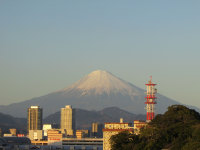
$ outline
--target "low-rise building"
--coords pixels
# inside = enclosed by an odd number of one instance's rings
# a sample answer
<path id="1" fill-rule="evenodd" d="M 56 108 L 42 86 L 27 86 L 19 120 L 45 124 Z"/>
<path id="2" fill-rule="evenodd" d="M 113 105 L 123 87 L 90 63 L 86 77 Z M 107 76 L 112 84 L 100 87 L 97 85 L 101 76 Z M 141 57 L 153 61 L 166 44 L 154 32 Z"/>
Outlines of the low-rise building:
<path id="1" fill-rule="evenodd" d="M 17 134 L 17 130 L 15 128 L 11 128 L 10 130 L 9 128 L 10 134 L 12 134 L 14 136 L 18 135 Z"/>
<path id="2" fill-rule="evenodd" d="M 31 144 L 34 145 L 48 145 L 48 141 L 46 140 L 41 140 L 39 141 L 31 141 Z"/>
<path id="3" fill-rule="evenodd" d="M 56 143 L 59 144 L 60 143 L 61 145 L 62 141 L 63 135 L 59 129 L 50 129 L 47 131 L 48 143 L 48 144 L 52 144 Z"/>
<path id="4" fill-rule="evenodd" d="M 13 135 L 9 133 L 5 133 L 4 132 L 3 137 L 12 137 Z"/>
<path id="5" fill-rule="evenodd" d="M 63 138 L 62 143 L 62 145 L 70 145 L 74 146 L 72 145 L 88 146 L 97 146 L 102 147 L 103 143 L 103 139 L 101 138 L 80 138 L 82 139 L 74 138 Z"/>
<path id="6" fill-rule="evenodd" d="M 42 140 L 43 138 L 43 130 L 29 130 L 29 138 L 31 141 L 34 140 Z"/>
<path id="7" fill-rule="evenodd" d="M 25 137 L 25 134 L 17 134 L 17 137 Z"/>
<path id="8" fill-rule="evenodd" d="M 138 135 L 140 133 L 140 129 L 146 126 L 147 124 L 147 122 L 138 120 L 134 120 L 134 134 Z"/>
<path id="9" fill-rule="evenodd" d="M 44 136 L 47 137 L 47 130 L 52 129 L 52 125 L 50 124 L 43 124 L 43 128 Z"/>
<path id="10" fill-rule="evenodd" d="M 88 137 L 89 131 L 87 130 L 76 130 L 76 135 L 77 139 L 79 139 L 83 138 Z"/>
<path id="11" fill-rule="evenodd" d="M 129 127 L 132 125 L 129 123 L 125 123 L 121 122 L 119 123 L 105 123 L 105 128 L 103 130 L 103 150 L 109 150 L 111 149 L 110 140 L 111 136 L 114 135 L 115 135 L 123 131 L 128 131 L 133 133 L 133 128 Z"/>

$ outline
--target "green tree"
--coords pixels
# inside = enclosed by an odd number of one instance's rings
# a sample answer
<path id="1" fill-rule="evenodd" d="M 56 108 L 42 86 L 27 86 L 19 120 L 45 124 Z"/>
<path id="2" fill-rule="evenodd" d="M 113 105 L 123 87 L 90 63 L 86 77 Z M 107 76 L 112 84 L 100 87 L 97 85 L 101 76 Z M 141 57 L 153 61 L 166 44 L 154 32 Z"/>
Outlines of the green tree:
<path id="1" fill-rule="evenodd" d="M 176 149 L 185 150 L 200 150 L 200 114 L 194 110 L 181 105 L 173 105 L 167 108 L 169 110 L 162 115 L 157 115 L 154 120 L 151 121 L 145 128 L 141 129 L 140 135 L 134 135 L 127 132 L 122 132 L 117 135 L 112 136 L 111 139 L 112 150 L 159 150 L 163 148 L 167 148 L 171 150 L 178 150 Z"/>
<path id="2" fill-rule="evenodd" d="M 111 149 L 114 150 L 132 150 L 134 148 L 134 144 L 135 142 L 138 143 L 139 141 L 139 137 L 135 135 L 128 132 L 129 131 L 123 131 L 125 132 L 120 132 L 120 133 L 111 137 L 110 141 L 111 145 Z"/>

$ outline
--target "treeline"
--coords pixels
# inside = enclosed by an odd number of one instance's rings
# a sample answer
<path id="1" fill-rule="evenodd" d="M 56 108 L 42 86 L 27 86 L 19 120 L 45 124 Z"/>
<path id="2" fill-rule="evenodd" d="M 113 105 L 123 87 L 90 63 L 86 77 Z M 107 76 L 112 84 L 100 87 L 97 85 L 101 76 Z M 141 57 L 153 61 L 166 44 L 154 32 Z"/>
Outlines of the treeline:
<path id="1" fill-rule="evenodd" d="M 154 120 L 151 121 L 145 128 L 141 129 L 141 134 L 137 135 L 131 134 L 127 132 L 122 132 L 118 134 L 111 137 L 110 141 L 112 146 L 112 150 L 159 150 L 163 149 L 178 150 L 200 150 L 200 114 L 194 110 L 193 110 L 181 105 L 173 105 L 168 107 L 168 111 L 162 115 L 157 115 Z"/>

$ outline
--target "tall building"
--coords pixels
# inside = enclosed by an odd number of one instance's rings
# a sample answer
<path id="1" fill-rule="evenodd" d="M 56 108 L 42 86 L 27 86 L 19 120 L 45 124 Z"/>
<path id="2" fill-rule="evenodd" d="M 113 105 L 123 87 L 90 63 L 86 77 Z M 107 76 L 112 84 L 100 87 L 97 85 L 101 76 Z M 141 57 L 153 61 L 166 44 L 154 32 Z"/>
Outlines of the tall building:
<path id="1" fill-rule="evenodd" d="M 94 137 L 102 137 L 103 135 L 102 128 L 103 130 L 103 124 L 101 124 L 94 122 L 96 123 L 92 123 L 92 129 L 91 136 Z"/>
<path id="2" fill-rule="evenodd" d="M 65 108 L 61 108 L 61 123 L 60 121 L 61 129 L 62 133 L 68 136 L 73 136 L 73 132 L 75 131 L 75 114 L 74 109 L 72 109 L 71 105 L 66 105 Z"/>
<path id="3" fill-rule="evenodd" d="M 97 135 L 98 131 L 98 123 L 92 123 L 92 135 L 95 136 Z"/>
<path id="4" fill-rule="evenodd" d="M 27 118 L 28 124 L 28 131 L 31 130 L 42 130 L 42 108 L 41 108 L 38 106 L 30 106 L 32 107 L 28 108 L 28 120 Z"/>

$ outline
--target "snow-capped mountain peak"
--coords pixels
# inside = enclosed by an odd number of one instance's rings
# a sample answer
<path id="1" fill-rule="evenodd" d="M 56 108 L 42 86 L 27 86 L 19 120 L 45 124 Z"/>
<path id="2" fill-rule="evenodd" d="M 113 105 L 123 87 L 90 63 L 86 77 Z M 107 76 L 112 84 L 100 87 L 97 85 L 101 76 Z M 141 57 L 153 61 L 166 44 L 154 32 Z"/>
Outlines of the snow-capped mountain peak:
<path id="1" fill-rule="evenodd" d="M 54 113 L 58 111 L 66 105 L 71 105 L 75 108 L 80 108 L 90 110 L 99 110 L 108 107 L 118 107 L 125 110 L 135 113 L 145 113 L 144 107 L 145 107 L 144 100 L 145 102 L 144 96 L 145 98 L 144 90 L 137 87 L 132 84 L 125 81 L 121 79 L 106 71 L 98 70 L 94 71 L 77 82 L 73 84 L 67 88 L 54 92 L 48 94 L 40 97 L 38 97 L 25 101 L 19 103 L 11 104 L 7 106 L 0 106 L 0 111 L 17 117 L 25 117 L 27 110 L 30 106 L 37 105 L 43 108 L 44 116 Z M 177 102 L 170 99 L 164 96 L 158 94 L 158 103 L 156 107 L 157 112 L 164 112 L 168 106 L 173 104 L 177 104 Z"/>
<path id="2" fill-rule="evenodd" d="M 115 76 L 109 72 L 101 70 L 97 70 L 92 72 L 77 82 L 69 87 L 62 90 L 63 92 L 70 89 L 77 89 L 85 92 L 92 91 L 96 94 L 100 94 L 105 93 L 109 94 L 111 92 L 119 92 L 133 93 L 133 87 L 128 83 Z"/>

